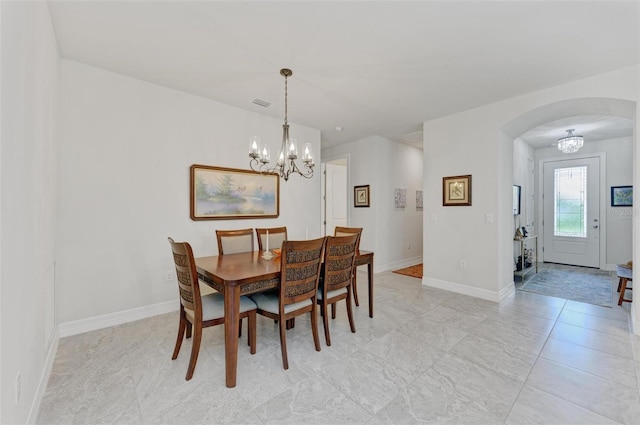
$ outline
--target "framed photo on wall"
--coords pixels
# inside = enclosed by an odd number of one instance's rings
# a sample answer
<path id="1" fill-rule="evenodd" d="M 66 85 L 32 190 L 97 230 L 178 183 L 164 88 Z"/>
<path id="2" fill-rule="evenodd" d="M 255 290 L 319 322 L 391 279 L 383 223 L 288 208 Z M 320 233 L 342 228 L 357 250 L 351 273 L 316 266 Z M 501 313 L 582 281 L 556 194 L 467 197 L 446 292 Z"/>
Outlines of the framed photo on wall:
<path id="1" fill-rule="evenodd" d="M 370 207 L 370 185 L 362 185 L 360 186 L 354 186 L 354 207 Z"/>
<path id="2" fill-rule="evenodd" d="M 633 198 L 633 186 L 611 186 L 611 207 L 631 207 L 633 204 L 632 196 Z"/>
<path id="3" fill-rule="evenodd" d="M 395 189 L 394 190 L 394 204 L 395 208 L 405 208 L 406 206 L 406 189 L 397 188 Z"/>
<path id="4" fill-rule="evenodd" d="M 463 175 L 461 176 L 443 177 L 443 206 L 471 206 L 471 183 L 472 175 Z"/>
<path id="5" fill-rule="evenodd" d="M 279 176 L 273 173 L 265 174 L 247 170 L 201 165 L 191 165 L 190 170 L 190 215 L 192 220 L 238 219 L 247 218 L 275 218 L 279 216 Z"/>
<path id="6" fill-rule="evenodd" d="M 421 190 L 416 190 L 416 208 L 419 209 L 423 208 L 423 191 Z"/>

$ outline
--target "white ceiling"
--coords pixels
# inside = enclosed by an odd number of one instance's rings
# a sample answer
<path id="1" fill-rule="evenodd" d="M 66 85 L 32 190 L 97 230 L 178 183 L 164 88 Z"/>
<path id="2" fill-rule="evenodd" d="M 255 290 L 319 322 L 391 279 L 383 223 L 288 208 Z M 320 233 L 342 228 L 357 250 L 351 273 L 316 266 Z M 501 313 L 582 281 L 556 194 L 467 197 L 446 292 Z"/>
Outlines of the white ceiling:
<path id="1" fill-rule="evenodd" d="M 285 66 L 294 70 L 289 82 L 289 122 L 321 129 L 323 147 L 375 135 L 422 146 L 421 122 L 481 105 L 639 63 L 640 10 L 638 1 L 425 1 L 339 1 L 229 2 L 217 1 L 48 1 L 61 56 L 74 60 L 275 117 L 283 119 L 284 80 L 278 71 Z M 546 146 L 573 127 L 589 141 L 592 123 L 600 123 L 598 138 L 631 136 L 631 121 L 590 116 L 548 123 L 522 136 L 536 146 Z M 271 102 L 269 109 L 252 104 L 254 98 Z"/>

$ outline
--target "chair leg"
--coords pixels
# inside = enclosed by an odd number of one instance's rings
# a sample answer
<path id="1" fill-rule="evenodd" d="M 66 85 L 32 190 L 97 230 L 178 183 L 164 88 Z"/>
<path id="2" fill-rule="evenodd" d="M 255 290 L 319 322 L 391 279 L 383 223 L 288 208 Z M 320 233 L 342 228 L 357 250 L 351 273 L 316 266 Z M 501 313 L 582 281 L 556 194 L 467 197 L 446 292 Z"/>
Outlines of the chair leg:
<path id="1" fill-rule="evenodd" d="M 192 323 L 187 321 L 186 326 L 186 337 L 187 339 L 191 338 L 192 334 Z"/>
<path id="2" fill-rule="evenodd" d="M 186 378 L 187 381 L 191 379 L 193 375 L 197 361 L 198 357 L 201 340 L 202 334 L 202 323 L 197 323 L 193 325 L 195 327 L 194 332 L 192 344 L 191 356 L 187 373 Z"/>
<path id="3" fill-rule="evenodd" d="M 353 294 L 356 306 L 359 306 L 359 302 L 357 288 L 357 278 L 356 280 L 357 272 L 357 268 L 354 267 L 354 274 L 352 280 L 352 282 Z"/>
<path id="4" fill-rule="evenodd" d="M 312 307 L 312 311 L 310 312 L 311 316 L 311 320 L 312 332 L 314 340 L 314 343 L 316 351 L 321 351 L 321 348 L 319 340 L 317 325 L 317 314 L 316 310 L 317 306 L 315 302 Z"/>
<path id="5" fill-rule="evenodd" d="M 186 318 L 183 311 L 180 312 L 179 329 L 178 334 L 172 357 L 172 360 L 175 360 L 178 356 L 184 336 L 186 325 Z"/>
<path id="6" fill-rule="evenodd" d="M 347 297 L 345 300 L 347 307 L 348 319 L 350 324 L 351 332 L 354 333 L 356 332 L 353 316 L 353 314 L 351 302 L 351 294 L 349 290 L 349 288 L 347 288 L 348 290 Z"/>
<path id="7" fill-rule="evenodd" d="M 327 304 L 326 304 L 323 299 L 323 303 L 321 304 L 321 308 L 323 312 L 322 316 L 323 318 L 323 324 L 325 336 L 326 344 L 327 346 L 331 346 L 330 334 L 329 332 L 328 317 Z"/>
<path id="8" fill-rule="evenodd" d="M 332 303 L 331 306 L 331 315 L 332 319 L 335 319 L 336 317 L 336 303 Z"/>
<path id="9" fill-rule="evenodd" d="M 242 324 L 243 320 L 241 317 L 239 320 L 239 328 L 238 337 L 241 338 L 242 336 Z"/>
<path id="10" fill-rule="evenodd" d="M 624 278 L 620 277 L 619 280 L 617 290 L 617 292 L 620 292 L 622 283 L 622 279 Z"/>
<path id="11" fill-rule="evenodd" d="M 250 347 L 250 353 L 255 355 L 256 351 L 256 331 L 257 327 L 256 322 L 256 312 L 255 310 L 250 313 L 248 320 L 248 343 Z"/>
<path id="12" fill-rule="evenodd" d="M 625 299 L 624 297 L 627 287 L 628 279 L 623 277 L 623 278 L 619 279 L 621 280 L 620 289 L 620 294 L 618 302 L 618 305 L 622 305 L 623 302 L 631 302 L 631 300 L 629 299 Z"/>
<path id="13" fill-rule="evenodd" d="M 288 363 L 286 343 L 286 320 L 280 320 L 279 324 L 280 334 L 281 349 L 283 364 L 284 369 L 287 370 L 288 368 Z"/>

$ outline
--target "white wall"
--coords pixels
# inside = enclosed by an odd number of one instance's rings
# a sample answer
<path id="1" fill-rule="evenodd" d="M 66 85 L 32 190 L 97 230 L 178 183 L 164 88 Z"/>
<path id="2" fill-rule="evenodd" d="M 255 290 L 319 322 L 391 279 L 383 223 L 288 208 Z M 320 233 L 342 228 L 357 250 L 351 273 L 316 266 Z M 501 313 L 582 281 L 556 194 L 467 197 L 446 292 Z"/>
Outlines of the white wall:
<path id="1" fill-rule="evenodd" d="M 521 186 L 521 213 L 516 222 L 522 226 L 526 227 L 528 232 L 535 233 L 535 215 L 534 202 L 535 198 L 534 161 L 534 149 L 528 144 L 521 139 L 517 138 L 514 142 L 513 149 L 513 184 Z M 514 234 L 516 228 L 514 224 Z"/>
<path id="2" fill-rule="evenodd" d="M 638 100 L 638 67 L 632 67 L 509 99 L 424 123 L 425 211 L 424 248 L 425 276 L 422 283 L 497 301 L 513 293 L 512 257 L 513 243 L 512 238 L 513 216 L 511 211 L 513 171 L 513 140 L 524 131 L 513 134 L 505 134 L 505 127 L 527 112 L 562 100 L 587 97 L 621 99 L 634 102 Z M 473 205 L 468 207 L 442 207 L 442 176 L 471 174 L 473 178 Z M 467 259 L 468 269 L 459 269 L 459 259 Z M 489 223 L 486 219 L 487 214 L 492 214 L 495 222 Z M 435 221 L 430 219 L 432 212 L 436 217 Z M 529 123 L 529 129 L 537 123 Z M 631 111 L 631 118 L 637 112 Z"/>
<path id="3" fill-rule="evenodd" d="M 602 266 L 610 270 L 615 270 L 615 265 L 629 261 L 632 257 L 632 207 L 610 207 L 610 186 L 616 186 L 631 185 L 633 177 L 633 141 L 632 137 L 588 142 L 577 154 L 562 154 L 554 147 L 535 150 L 536 162 L 545 159 L 558 158 L 569 159 L 578 155 L 594 154 L 604 152 L 606 156 L 606 172 L 605 179 L 606 193 L 602 194 L 601 198 L 606 207 L 606 215 L 604 224 L 606 231 L 606 255 L 605 262 Z M 540 239 L 540 250 L 544 239 Z M 539 170 L 536 166 L 536 176 Z"/>
<path id="4" fill-rule="evenodd" d="M 1 379 L 0 422 L 4 424 L 33 422 L 46 385 L 55 349 L 53 314 L 54 234 L 53 230 L 56 189 L 55 137 L 58 66 L 58 53 L 46 2 L 0 2 L 1 27 L 1 45 L 0 170 L 1 196 L 0 221 L 1 247 L 0 267 Z M 15 403 L 14 385 L 19 371 L 21 375 L 21 396 L 19 402 Z"/>
<path id="5" fill-rule="evenodd" d="M 263 142 L 273 140 L 272 151 L 280 146 L 283 123 L 279 120 L 71 61 L 61 60 L 61 113 L 60 128 L 58 219 L 56 232 L 58 285 L 57 298 L 61 329 L 98 316 L 148 308 L 155 305 L 178 307 L 176 282 L 164 282 L 165 271 L 174 270 L 167 237 L 190 242 L 197 257 L 218 254 L 214 229 L 225 229 L 287 225 L 290 239 L 320 238 L 320 172 L 308 180 L 292 176 L 288 182 L 281 181 L 280 217 L 276 219 L 192 221 L 189 216 L 189 166 L 199 164 L 249 169 L 248 142 L 250 135 L 260 135 Z M 300 143 L 311 142 L 317 156 L 320 152 L 320 131 L 291 124 L 290 132 Z"/>
<path id="6" fill-rule="evenodd" d="M 534 227 L 535 218 L 533 206 L 535 193 L 534 174 L 534 151 L 532 147 L 521 139 L 517 138 L 514 142 L 513 147 L 513 184 L 521 186 L 521 214 L 513 217 L 512 233 L 514 236 L 517 228 L 525 227 L 529 235 L 536 235 L 535 225 Z M 520 242 L 513 241 L 514 251 L 513 256 L 515 269 L 515 262 L 521 253 L 520 248 Z"/>
<path id="7" fill-rule="evenodd" d="M 421 150 L 377 136 L 373 136 L 349 143 L 322 149 L 322 157 L 330 158 L 349 155 L 349 226 L 363 227 L 361 249 L 374 251 L 375 257 L 374 268 L 376 272 L 417 264 L 422 261 L 422 231 L 423 211 L 416 208 L 416 190 L 422 190 L 422 177 L 423 171 Z M 370 185 L 370 208 L 353 208 L 353 186 L 364 185 Z M 394 188 L 406 188 L 407 204 L 405 208 L 394 208 Z"/>

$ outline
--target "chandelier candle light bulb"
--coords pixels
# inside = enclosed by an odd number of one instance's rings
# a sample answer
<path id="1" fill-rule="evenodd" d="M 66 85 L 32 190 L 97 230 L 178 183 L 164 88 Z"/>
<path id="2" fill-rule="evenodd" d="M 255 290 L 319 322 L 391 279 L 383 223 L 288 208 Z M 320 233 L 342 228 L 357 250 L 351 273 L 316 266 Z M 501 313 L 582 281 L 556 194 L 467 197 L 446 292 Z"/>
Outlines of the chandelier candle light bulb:
<path id="1" fill-rule="evenodd" d="M 313 162 L 313 158 L 311 152 L 311 145 L 310 143 L 306 143 L 304 152 L 303 161 L 304 162 L 308 164 Z"/>
<path id="2" fill-rule="evenodd" d="M 297 159 L 297 147 L 296 140 L 294 139 L 290 139 L 289 152 L 287 158 L 290 159 Z"/>
<path id="3" fill-rule="evenodd" d="M 260 157 L 259 150 L 260 137 L 254 136 L 251 138 L 250 145 L 250 157 L 255 159 Z"/>

